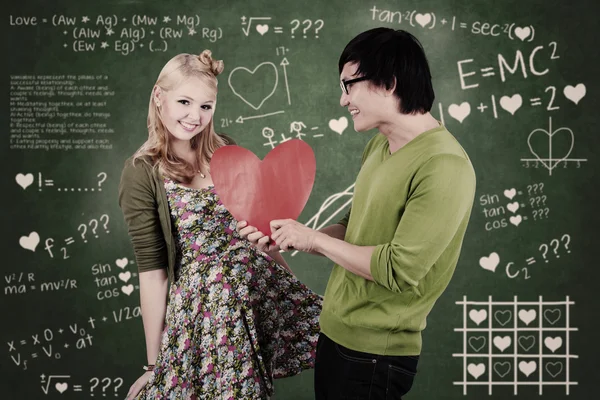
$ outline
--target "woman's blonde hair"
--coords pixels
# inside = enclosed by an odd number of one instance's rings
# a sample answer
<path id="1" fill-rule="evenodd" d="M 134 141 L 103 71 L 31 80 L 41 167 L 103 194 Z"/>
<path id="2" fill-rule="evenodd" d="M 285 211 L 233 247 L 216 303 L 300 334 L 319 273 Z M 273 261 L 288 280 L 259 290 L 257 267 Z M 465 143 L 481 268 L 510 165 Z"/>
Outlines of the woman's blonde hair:
<path id="1" fill-rule="evenodd" d="M 222 61 L 213 59 L 210 50 L 204 50 L 199 56 L 185 53 L 175 56 L 164 66 L 159 75 L 150 97 L 149 108 L 147 120 L 148 132 L 148 139 L 134 154 L 133 161 L 142 158 L 153 166 L 158 168 L 163 175 L 178 182 L 189 183 L 197 172 L 200 167 L 208 163 L 215 150 L 226 144 L 225 140 L 214 132 L 213 118 L 206 128 L 190 140 L 192 149 L 196 151 L 196 162 L 193 164 L 175 155 L 170 146 L 170 135 L 160 117 L 160 110 L 155 101 L 154 88 L 158 87 L 165 91 L 172 90 L 185 80 L 191 77 L 196 77 L 200 79 L 211 89 L 217 91 L 217 76 L 223 71 L 224 65 Z"/>

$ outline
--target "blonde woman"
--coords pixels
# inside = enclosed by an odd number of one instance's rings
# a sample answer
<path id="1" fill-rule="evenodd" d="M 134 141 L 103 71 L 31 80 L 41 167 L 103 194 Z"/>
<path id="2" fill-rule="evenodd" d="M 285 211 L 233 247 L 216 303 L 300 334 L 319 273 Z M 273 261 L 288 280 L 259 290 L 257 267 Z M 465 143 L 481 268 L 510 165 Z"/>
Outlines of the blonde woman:
<path id="1" fill-rule="evenodd" d="M 119 188 L 119 203 L 127 223 L 139 270 L 140 297 L 147 352 L 146 372 L 130 387 L 127 399 L 265 399 L 273 393 L 273 378 L 291 376 L 314 366 L 321 298 L 296 279 L 279 253 L 265 254 L 239 236 L 234 219 L 223 206 L 214 190 L 209 167 L 211 156 L 218 147 L 233 143 L 232 139 L 214 132 L 213 117 L 217 101 L 217 75 L 223 71 L 223 62 L 212 59 L 210 51 L 206 50 L 199 55 L 180 54 L 171 59 L 161 71 L 151 94 L 147 123 L 149 135 L 147 140 L 125 164 Z"/>

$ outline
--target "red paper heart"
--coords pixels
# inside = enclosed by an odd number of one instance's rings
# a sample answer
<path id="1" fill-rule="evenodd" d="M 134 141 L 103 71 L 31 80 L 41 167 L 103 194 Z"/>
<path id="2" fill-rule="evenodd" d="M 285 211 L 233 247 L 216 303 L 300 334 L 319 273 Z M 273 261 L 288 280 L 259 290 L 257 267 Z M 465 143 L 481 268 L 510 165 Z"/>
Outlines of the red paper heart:
<path id="1" fill-rule="evenodd" d="M 296 220 L 300 215 L 310 195 L 314 182 L 316 170 L 316 160 L 311 147 L 305 141 L 293 139 L 277 146 L 261 161 L 254 153 L 240 146 L 230 145 L 217 149 L 211 159 L 210 168 L 215 190 L 223 204 L 237 221 L 244 220 L 267 235 L 271 235 L 270 220 L 288 218 Z"/>

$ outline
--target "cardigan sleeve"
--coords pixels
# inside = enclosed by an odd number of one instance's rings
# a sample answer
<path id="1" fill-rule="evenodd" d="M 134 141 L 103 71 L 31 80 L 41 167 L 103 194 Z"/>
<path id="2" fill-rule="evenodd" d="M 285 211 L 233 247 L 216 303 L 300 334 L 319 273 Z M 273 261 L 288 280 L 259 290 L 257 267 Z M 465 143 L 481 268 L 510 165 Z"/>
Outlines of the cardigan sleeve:
<path id="1" fill-rule="evenodd" d="M 123 170 L 119 186 L 119 204 L 127 225 L 139 272 L 168 268 L 168 252 L 166 242 L 161 227 L 157 206 L 156 191 L 153 185 L 150 167 L 142 161 L 135 161 L 128 159 Z"/>

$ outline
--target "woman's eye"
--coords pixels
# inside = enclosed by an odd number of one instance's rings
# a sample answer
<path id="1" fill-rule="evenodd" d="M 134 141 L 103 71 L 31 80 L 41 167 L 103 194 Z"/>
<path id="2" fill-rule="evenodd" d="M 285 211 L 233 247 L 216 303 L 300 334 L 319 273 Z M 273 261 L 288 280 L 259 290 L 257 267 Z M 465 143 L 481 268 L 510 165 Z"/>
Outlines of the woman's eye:
<path id="1" fill-rule="evenodd" d="M 185 105 L 189 105 L 190 104 L 188 100 L 179 100 L 178 102 L 181 104 Z"/>
<path id="2" fill-rule="evenodd" d="M 204 110 L 211 110 L 212 108 L 212 106 L 208 105 L 203 105 L 202 108 Z"/>

